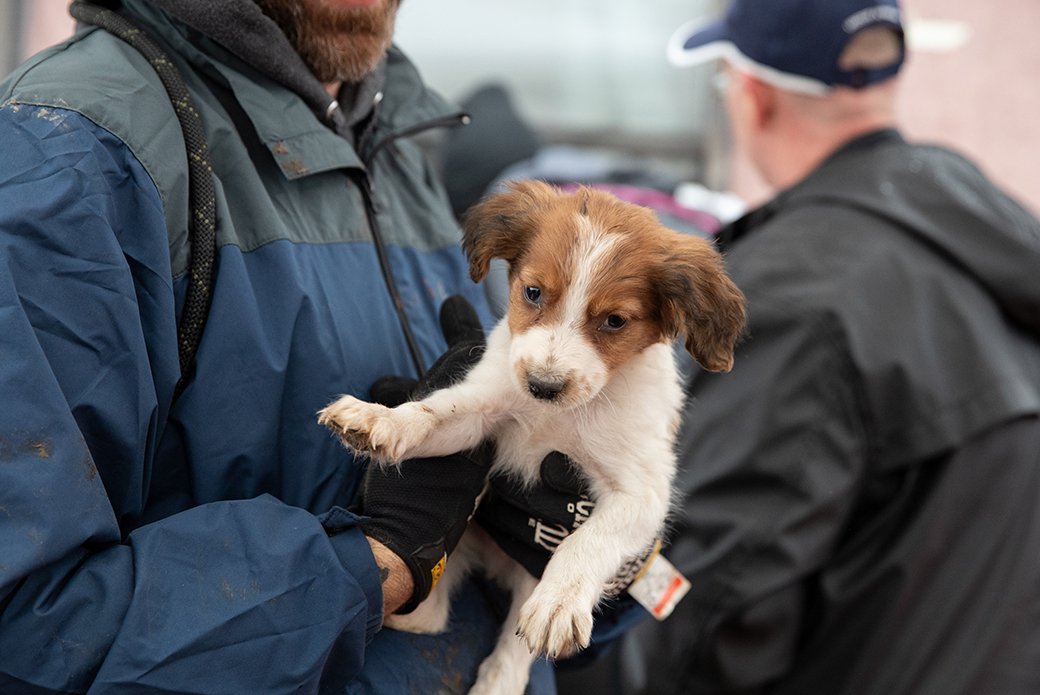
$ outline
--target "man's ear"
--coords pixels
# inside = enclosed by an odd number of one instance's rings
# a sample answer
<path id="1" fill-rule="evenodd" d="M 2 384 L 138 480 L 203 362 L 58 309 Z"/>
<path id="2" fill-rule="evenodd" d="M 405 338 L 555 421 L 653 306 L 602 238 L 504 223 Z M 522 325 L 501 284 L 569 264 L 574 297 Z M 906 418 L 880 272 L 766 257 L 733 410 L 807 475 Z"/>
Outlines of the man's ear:
<path id="1" fill-rule="evenodd" d="M 777 88 L 752 75 L 742 72 L 738 73 L 742 88 L 746 93 L 748 101 L 748 106 L 751 110 L 752 122 L 757 129 L 761 130 L 771 125 L 775 118 L 777 109 Z"/>
<path id="2" fill-rule="evenodd" d="M 679 235 L 677 244 L 669 252 L 660 266 L 656 282 L 660 299 L 664 330 L 670 338 L 686 333 L 686 350 L 708 371 L 727 371 L 732 368 L 734 347 L 744 333 L 746 318 L 746 301 L 744 295 L 725 274 L 721 255 L 706 241 L 698 237 Z"/>
<path id="3" fill-rule="evenodd" d="M 463 247 L 470 264 L 470 278 L 477 283 L 487 275 L 492 258 L 501 258 L 511 263 L 522 254 L 533 231 L 532 215 L 545 207 L 559 195 L 556 189 L 540 181 L 525 180 L 507 183 L 504 192 L 489 195 L 467 212 L 464 222 Z"/>

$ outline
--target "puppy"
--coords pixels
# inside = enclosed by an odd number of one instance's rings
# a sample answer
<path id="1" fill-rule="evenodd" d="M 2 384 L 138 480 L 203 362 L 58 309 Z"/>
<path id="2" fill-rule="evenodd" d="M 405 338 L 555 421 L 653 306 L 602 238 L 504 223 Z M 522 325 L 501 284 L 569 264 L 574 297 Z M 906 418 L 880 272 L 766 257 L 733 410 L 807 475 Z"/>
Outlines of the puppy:
<path id="1" fill-rule="evenodd" d="M 348 447 L 385 465 L 411 458 L 440 456 L 471 448 L 490 436 L 497 444 L 493 469 L 535 484 L 543 458 L 552 451 L 564 452 L 587 479 L 595 507 L 587 521 L 559 543 L 539 582 L 497 548 L 473 523 L 430 597 L 410 615 L 390 617 L 389 626 L 416 632 L 437 633 L 447 626 L 451 588 L 474 565 L 481 565 L 512 593 L 512 606 L 494 652 L 482 663 L 472 693 L 523 693 L 531 661 L 541 654 L 553 659 L 589 645 L 594 611 L 611 579 L 626 560 L 644 553 L 661 534 L 668 512 L 676 460 L 674 449 L 683 397 L 672 352 L 672 341 L 684 333 L 687 351 L 707 370 L 728 370 L 745 321 L 745 298 L 724 273 L 720 256 L 707 241 L 664 229 L 649 210 L 622 202 L 607 193 L 586 188 L 565 196 L 544 183 L 529 181 L 510 184 L 505 192 L 483 199 L 466 218 L 464 244 L 474 282 L 484 278 L 494 257 L 509 262 L 509 309 L 488 337 L 487 352 L 460 383 L 394 409 L 344 396 L 321 412 L 320 420 L 338 432 Z"/>

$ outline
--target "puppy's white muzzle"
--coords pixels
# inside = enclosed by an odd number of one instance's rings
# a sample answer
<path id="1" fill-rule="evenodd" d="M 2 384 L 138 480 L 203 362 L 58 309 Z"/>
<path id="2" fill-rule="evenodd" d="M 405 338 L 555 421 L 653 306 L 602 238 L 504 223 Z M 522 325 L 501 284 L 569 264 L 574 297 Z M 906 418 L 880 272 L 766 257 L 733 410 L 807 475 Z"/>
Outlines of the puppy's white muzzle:
<path id="1" fill-rule="evenodd" d="M 598 393 L 607 380 L 607 371 L 598 353 L 578 331 L 572 328 L 555 326 L 543 327 L 539 326 L 530 329 L 519 335 L 514 335 L 511 344 L 510 357 L 513 370 L 521 388 L 536 399 L 564 407 L 569 407 L 588 401 Z"/>

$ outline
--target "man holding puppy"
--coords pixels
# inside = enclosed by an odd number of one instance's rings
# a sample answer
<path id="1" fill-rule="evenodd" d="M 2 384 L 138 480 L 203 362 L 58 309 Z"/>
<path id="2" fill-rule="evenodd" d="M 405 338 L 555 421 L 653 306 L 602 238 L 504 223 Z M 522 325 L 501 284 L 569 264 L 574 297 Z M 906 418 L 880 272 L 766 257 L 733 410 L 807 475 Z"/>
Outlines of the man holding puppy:
<path id="1" fill-rule="evenodd" d="M 421 373 L 452 346 L 420 386 L 441 386 L 471 359 L 491 318 L 479 289 L 469 281 L 451 208 L 411 134 L 464 123 L 467 117 L 423 87 L 416 70 L 390 42 L 399 0 L 108 0 L 103 8 L 72 8 L 84 25 L 69 41 L 35 56 L 0 85 L 0 576 L 0 692 L 13 693 L 152 692 L 204 693 L 431 692 L 443 686 L 464 690 L 497 636 L 498 599 L 472 583 L 462 592 L 449 634 L 429 638 L 379 630 L 385 613 L 411 609 L 426 596 L 467 521 L 487 471 L 481 451 L 405 464 L 403 473 L 362 475 L 335 438 L 317 423 L 316 412 L 344 392 L 366 397 L 378 376 Z M 551 667 L 542 660 L 532 678 L 531 692 L 553 692 Z M 415 384 L 384 383 L 384 398 L 404 398 Z M 437 320 L 444 298 L 459 293 L 473 303 L 452 300 Z M 191 102 L 168 84 L 181 79 Z M 576 499 L 566 488 L 549 497 Z"/>
<path id="2" fill-rule="evenodd" d="M 725 102 L 736 143 L 780 194 L 719 234 L 730 274 L 749 299 L 749 337 L 737 351 L 732 373 L 694 375 L 683 436 L 682 501 L 669 556 L 693 586 L 667 623 L 640 626 L 625 639 L 632 690 L 655 694 L 716 692 L 930 694 L 1022 694 L 1040 691 L 1040 267 L 1040 223 L 960 156 L 943 148 L 909 144 L 896 131 L 895 91 L 904 53 L 902 16 L 895 0 L 733 0 L 720 23 L 680 28 L 669 49 L 672 62 L 688 66 L 721 57 L 725 62 Z"/>

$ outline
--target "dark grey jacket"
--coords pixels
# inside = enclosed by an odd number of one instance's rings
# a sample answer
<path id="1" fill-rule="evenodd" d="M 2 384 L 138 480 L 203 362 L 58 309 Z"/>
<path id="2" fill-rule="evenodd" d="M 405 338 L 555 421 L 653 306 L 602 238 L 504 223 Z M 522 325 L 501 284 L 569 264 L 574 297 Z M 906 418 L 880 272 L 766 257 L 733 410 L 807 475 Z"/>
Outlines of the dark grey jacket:
<path id="1" fill-rule="evenodd" d="M 1040 693 L 1040 223 L 996 188 L 967 160 L 942 148 L 908 145 L 895 131 L 880 131 L 848 144 L 800 183 L 722 232 L 730 273 L 748 297 L 750 333 L 730 374 L 695 374 L 682 440 L 681 500 L 670 557 L 694 585 L 669 622 L 645 626 L 627 645 L 644 667 L 629 675 L 652 694 L 716 692 L 931 694 Z"/>

